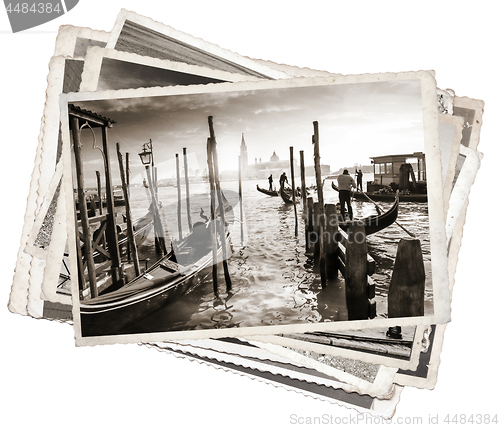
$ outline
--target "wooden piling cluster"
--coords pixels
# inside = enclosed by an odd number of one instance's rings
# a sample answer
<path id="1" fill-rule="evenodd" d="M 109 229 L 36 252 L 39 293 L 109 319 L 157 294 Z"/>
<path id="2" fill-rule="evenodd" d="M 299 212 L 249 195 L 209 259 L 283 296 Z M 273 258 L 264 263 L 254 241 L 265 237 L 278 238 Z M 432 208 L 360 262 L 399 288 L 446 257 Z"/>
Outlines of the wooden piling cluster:
<path id="1" fill-rule="evenodd" d="M 360 320 L 369 318 L 371 319 L 376 316 L 376 303 L 372 300 L 375 296 L 375 284 L 371 277 L 375 270 L 375 262 L 368 253 L 364 225 L 362 222 L 354 222 L 350 225 L 347 233 L 339 228 L 338 257 L 338 267 L 344 277 L 345 281 L 346 301 L 349 320 Z"/>
<path id="2" fill-rule="evenodd" d="M 314 165 L 318 199 L 315 203 L 312 197 L 303 197 L 304 202 L 305 232 L 305 245 L 306 253 L 314 256 L 315 262 L 319 264 L 322 287 L 328 287 L 328 280 L 337 279 L 339 270 L 345 278 L 346 300 L 349 320 L 360 319 L 366 319 L 375 317 L 375 303 L 371 301 L 375 294 L 374 283 L 370 277 L 374 272 L 375 263 L 368 253 L 366 243 L 366 236 L 363 223 L 353 223 L 348 233 L 339 228 L 337 210 L 334 204 L 324 204 L 320 162 L 319 139 L 319 127 L 318 122 L 313 122 L 313 131 L 312 142 L 314 146 Z M 301 178 L 303 167 L 303 160 L 301 151 Z M 302 190 L 306 190 L 303 178 Z"/>
<path id="3" fill-rule="evenodd" d="M 226 244 L 225 204 L 220 185 L 218 161 L 217 146 L 213 122 L 213 117 L 209 115 L 208 121 L 210 137 L 207 140 L 207 159 L 210 188 L 211 202 L 211 233 L 212 239 L 213 269 L 212 274 L 214 295 L 219 296 L 218 285 L 217 267 L 218 261 L 218 240 L 219 238 L 222 252 L 222 262 L 227 293 L 231 290 L 232 285 L 227 262 L 228 258 L 228 250 Z M 218 203 L 218 210 L 216 210 L 216 203 Z"/>
<path id="4" fill-rule="evenodd" d="M 115 215 L 113 188 L 109 160 L 109 145 L 107 131 L 112 125 L 113 121 L 95 114 L 70 105 L 68 110 L 70 127 L 73 143 L 77 184 L 78 203 L 80 210 L 80 219 L 76 224 L 77 232 L 81 226 L 82 233 L 79 238 L 83 241 L 83 246 L 77 243 L 78 263 L 78 270 L 80 293 L 82 297 L 88 287 L 92 298 L 98 295 L 97 277 L 101 271 L 107 268 L 111 271 L 112 280 L 117 288 L 124 284 L 124 274 L 119 249 Z M 102 150 L 104 162 L 106 201 L 106 214 L 95 216 L 90 220 L 87 212 L 81 140 L 82 126 L 101 128 Z M 94 260 L 94 250 L 106 258 L 107 262 L 97 270 Z M 98 223 L 97 232 L 93 234 L 90 225 Z M 84 272 L 87 271 L 88 282 L 84 280 Z M 103 245 L 103 238 L 104 234 L 106 238 L 106 245 Z M 100 192 L 100 183 L 98 183 L 98 192 Z M 75 204 L 75 220 L 77 219 Z"/>
<path id="5" fill-rule="evenodd" d="M 115 201 L 110 163 L 111 155 L 107 132 L 114 122 L 92 112 L 70 105 L 68 111 L 75 158 L 76 186 L 78 202 L 75 206 L 76 231 L 80 239 L 76 249 L 78 257 L 78 276 L 81 299 L 97 297 L 104 288 L 110 291 L 121 288 L 129 278 L 127 278 L 125 259 L 122 259 L 116 218 Z M 134 231 L 133 218 L 130 206 L 130 154 L 121 155 L 120 143 L 116 143 L 116 152 L 125 207 L 127 258 L 132 263 L 135 276 L 139 276 L 141 271 Z M 87 210 L 86 191 L 83 169 L 84 163 L 81 140 L 82 128 L 91 128 L 94 139 L 94 148 L 99 148 L 102 154 L 105 186 L 105 192 L 102 196 L 101 173 L 96 170 L 97 194 L 90 202 L 90 216 Z M 148 188 L 151 195 L 151 206 L 157 251 L 160 256 L 167 254 L 165 239 L 166 234 L 160 219 L 160 206 L 158 202 L 157 172 L 154 163 L 146 165 L 146 174 L 148 181 Z M 101 139 L 102 149 L 95 146 L 95 134 L 92 128 L 101 128 Z M 102 273 L 110 273 L 110 278 L 103 277 Z M 152 145 L 150 140 L 150 148 L 152 156 Z M 104 209 L 103 200 L 107 201 Z"/>
<path id="6" fill-rule="evenodd" d="M 123 162 L 123 158 L 120 149 L 120 144 L 116 142 L 116 147 L 123 193 L 125 201 L 126 216 L 127 230 L 127 239 L 128 251 L 130 251 L 130 255 L 128 256 L 132 258 L 136 277 L 140 275 L 139 259 L 135 240 L 129 197 L 129 185 L 127 176 L 128 174 L 125 170 Z M 130 163 L 127 160 L 127 169 Z"/>

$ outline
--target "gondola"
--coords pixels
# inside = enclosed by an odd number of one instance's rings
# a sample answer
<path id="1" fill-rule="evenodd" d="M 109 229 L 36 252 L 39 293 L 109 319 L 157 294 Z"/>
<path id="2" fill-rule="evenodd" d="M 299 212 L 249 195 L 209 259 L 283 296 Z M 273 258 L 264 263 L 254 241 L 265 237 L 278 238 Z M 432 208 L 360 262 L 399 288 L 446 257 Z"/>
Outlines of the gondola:
<path id="1" fill-rule="evenodd" d="M 363 221 L 365 227 L 365 231 L 366 235 L 374 234 L 386 228 L 392 224 L 397 220 L 399 204 L 399 192 L 396 192 L 394 202 L 391 208 L 385 212 L 377 215 L 373 215 L 359 219 Z M 339 225 L 343 230 L 347 231 L 352 221 L 339 221 Z"/>
<path id="2" fill-rule="evenodd" d="M 280 186 L 279 194 L 285 204 L 293 204 L 293 202 L 292 189 L 285 189 L 284 186 Z M 300 203 L 300 194 L 297 190 L 295 193 L 295 201 L 296 203 Z"/>
<path id="3" fill-rule="evenodd" d="M 374 201 L 381 202 L 389 202 L 393 201 L 395 197 L 395 193 L 369 192 L 364 192 L 354 191 L 351 193 L 353 198 L 358 200 L 367 201 L 370 199 Z M 399 198 L 400 202 L 427 202 L 427 194 L 414 193 L 410 193 L 406 194 L 399 193 Z M 338 187 L 332 182 L 332 188 L 338 192 Z"/>
<path id="4" fill-rule="evenodd" d="M 142 274 L 118 290 L 81 302 L 80 309 L 82 337 L 121 334 L 129 330 L 134 323 L 160 309 L 178 297 L 192 290 L 211 270 L 213 259 L 212 247 L 210 235 L 210 222 L 198 222 L 193 225 L 193 231 L 183 239 L 174 243 L 173 248 L 169 253 L 154 264 Z M 232 207 L 225 218 L 228 225 L 224 244 L 229 248 L 230 232 L 233 224 Z M 219 242 L 217 252 L 219 257 L 223 249 Z"/>
<path id="5" fill-rule="evenodd" d="M 270 191 L 263 188 L 260 188 L 258 184 L 257 186 L 257 190 L 260 192 L 269 196 L 275 197 L 279 196 L 278 190 L 277 192 L 276 190 Z"/>
<path id="6" fill-rule="evenodd" d="M 373 215 L 360 219 L 364 223 L 366 235 L 370 235 L 378 232 L 386 228 L 395 222 L 397 218 L 398 214 L 399 200 L 399 196 L 397 192 L 396 195 L 393 206 L 387 211 L 381 214 L 377 215 Z M 345 221 L 343 222 L 339 222 L 339 225 L 342 229 L 347 231 L 349 227 L 350 221 Z"/>

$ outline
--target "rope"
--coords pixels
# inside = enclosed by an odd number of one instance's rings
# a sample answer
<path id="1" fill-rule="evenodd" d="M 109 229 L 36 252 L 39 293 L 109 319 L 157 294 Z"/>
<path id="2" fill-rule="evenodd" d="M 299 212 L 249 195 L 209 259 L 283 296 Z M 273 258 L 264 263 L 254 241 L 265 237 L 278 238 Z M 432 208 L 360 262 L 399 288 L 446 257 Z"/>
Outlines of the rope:
<path id="1" fill-rule="evenodd" d="M 379 214 L 381 209 L 379 205 L 369 197 L 366 193 L 361 190 L 361 193 L 371 202 L 375 205 Z M 404 231 L 411 236 L 411 237 L 416 238 L 416 235 L 415 235 L 399 223 L 396 220 L 395 223 L 396 224 Z M 398 192 L 396 195 L 398 195 L 399 191 Z"/>

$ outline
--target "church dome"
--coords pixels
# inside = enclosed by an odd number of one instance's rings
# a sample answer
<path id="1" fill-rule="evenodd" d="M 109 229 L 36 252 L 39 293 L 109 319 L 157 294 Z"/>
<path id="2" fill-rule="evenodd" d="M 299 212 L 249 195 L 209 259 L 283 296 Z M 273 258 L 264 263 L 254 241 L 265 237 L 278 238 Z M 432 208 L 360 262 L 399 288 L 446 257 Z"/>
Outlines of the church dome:
<path id="1" fill-rule="evenodd" d="M 279 158 L 276 154 L 274 150 L 273 153 L 273 154 L 270 159 L 271 162 L 279 162 Z"/>

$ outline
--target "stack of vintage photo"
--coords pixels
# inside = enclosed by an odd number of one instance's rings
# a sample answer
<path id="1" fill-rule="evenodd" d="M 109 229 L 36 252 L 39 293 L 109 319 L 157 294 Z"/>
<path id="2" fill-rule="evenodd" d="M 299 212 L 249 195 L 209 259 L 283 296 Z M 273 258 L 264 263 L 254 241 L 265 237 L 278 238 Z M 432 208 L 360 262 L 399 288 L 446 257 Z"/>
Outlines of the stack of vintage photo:
<path id="1" fill-rule="evenodd" d="M 483 157 L 478 150 L 484 102 L 456 95 L 452 89 L 440 88 L 433 70 L 357 75 L 341 75 L 248 58 L 133 12 L 122 10 L 110 32 L 65 25 L 60 29 L 50 67 L 42 125 L 25 222 L 9 304 L 11 312 L 73 324 L 77 346 L 135 343 L 193 360 L 198 360 L 381 417 L 392 417 L 403 387 L 434 388 L 446 326 L 450 319 L 451 298 L 470 189 Z"/>

